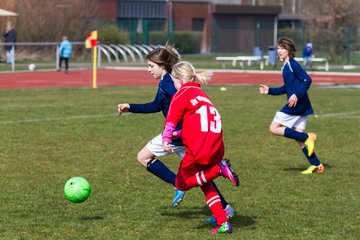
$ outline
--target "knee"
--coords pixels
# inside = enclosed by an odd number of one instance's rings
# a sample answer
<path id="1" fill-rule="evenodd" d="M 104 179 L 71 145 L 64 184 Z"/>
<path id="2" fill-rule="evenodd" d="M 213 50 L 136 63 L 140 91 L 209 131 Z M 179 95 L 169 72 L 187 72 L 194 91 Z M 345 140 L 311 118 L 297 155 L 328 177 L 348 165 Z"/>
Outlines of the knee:
<path id="1" fill-rule="evenodd" d="M 285 128 L 271 125 L 269 128 L 269 130 L 272 134 L 280 136 L 282 136 L 285 134 L 283 133 Z"/>
<path id="2" fill-rule="evenodd" d="M 154 160 L 154 157 L 153 156 L 151 157 L 143 154 L 142 151 L 140 151 L 137 156 L 137 160 L 142 166 L 147 167 L 148 163 L 153 160 Z"/>
<path id="3" fill-rule="evenodd" d="M 137 156 L 137 161 L 142 165 L 145 167 L 147 166 L 147 162 L 148 162 L 141 153 L 140 151 Z"/>
<path id="4" fill-rule="evenodd" d="M 276 134 L 276 128 L 274 126 L 270 125 L 269 128 L 269 132 L 273 134 Z"/>

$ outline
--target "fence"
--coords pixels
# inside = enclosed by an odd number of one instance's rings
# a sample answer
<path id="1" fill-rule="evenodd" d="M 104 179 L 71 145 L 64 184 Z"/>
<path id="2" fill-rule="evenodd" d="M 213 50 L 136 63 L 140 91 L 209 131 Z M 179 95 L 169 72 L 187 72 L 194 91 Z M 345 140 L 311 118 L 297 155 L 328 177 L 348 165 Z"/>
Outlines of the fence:
<path id="1" fill-rule="evenodd" d="M 20 43 L 11 44 L 12 48 L 11 55 L 12 62 L 8 65 L 11 71 L 22 70 L 26 70 L 29 64 L 35 64 L 47 69 L 58 69 L 59 61 L 59 42 L 18 42 Z M 161 45 L 148 45 L 142 44 L 128 45 L 120 44 L 98 44 L 98 68 L 109 65 L 128 64 L 142 64 L 145 62 L 145 58 L 148 53 L 154 49 L 160 47 L 164 47 Z M 90 68 L 92 60 L 92 50 L 86 49 L 84 42 L 72 42 L 73 50 L 71 59 L 71 66 L 79 68 Z M 4 46 L 10 44 L 0 43 L 0 48 L 4 50 Z M 5 57 L 4 54 L 0 54 L 1 57 Z"/>

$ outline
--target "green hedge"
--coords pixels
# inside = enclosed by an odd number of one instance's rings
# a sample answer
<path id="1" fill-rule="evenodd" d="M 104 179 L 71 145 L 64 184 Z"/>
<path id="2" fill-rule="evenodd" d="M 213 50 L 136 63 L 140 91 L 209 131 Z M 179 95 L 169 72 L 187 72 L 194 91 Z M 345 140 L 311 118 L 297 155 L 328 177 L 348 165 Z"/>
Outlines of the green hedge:
<path id="1" fill-rule="evenodd" d="M 104 44 L 128 44 L 129 42 L 129 34 L 128 32 L 122 31 L 115 25 L 103 25 L 99 30 L 99 41 Z"/>
<path id="2" fill-rule="evenodd" d="M 201 39 L 202 36 L 201 33 L 185 32 L 174 32 L 174 34 L 173 41 L 169 40 L 167 32 L 157 31 L 159 32 L 149 32 L 149 34 L 148 38 L 149 44 L 153 44 L 155 45 L 159 44 L 164 45 L 167 41 L 171 44 L 175 44 L 175 48 L 182 54 L 196 53 L 200 53 Z M 142 33 L 138 33 L 136 39 L 136 43 L 139 44 L 143 44 L 143 35 Z"/>

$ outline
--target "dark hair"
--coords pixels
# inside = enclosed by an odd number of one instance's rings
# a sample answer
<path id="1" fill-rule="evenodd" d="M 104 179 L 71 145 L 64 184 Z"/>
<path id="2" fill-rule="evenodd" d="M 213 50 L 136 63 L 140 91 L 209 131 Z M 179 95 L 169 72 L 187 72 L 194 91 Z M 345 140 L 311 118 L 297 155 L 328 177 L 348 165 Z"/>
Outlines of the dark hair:
<path id="1" fill-rule="evenodd" d="M 289 57 L 291 58 L 295 58 L 296 46 L 294 42 L 291 38 L 287 37 L 281 37 L 277 42 L 278 45 L 284 48 L 289 51 Z"/>
<path id="2" fill-rule="evenodd" d="M 164 67 L 167 72 L 171 74 L 172 68 L 172 66 L 178 62 L 180 57 L 177 51 L 174 47 L 175 46 L 170 46 L 166 43 L 165 47 L 163 47 L 157 48 L 153 50 L 146 55 L 146 59 L 155 63 L 162 67 Z"/>

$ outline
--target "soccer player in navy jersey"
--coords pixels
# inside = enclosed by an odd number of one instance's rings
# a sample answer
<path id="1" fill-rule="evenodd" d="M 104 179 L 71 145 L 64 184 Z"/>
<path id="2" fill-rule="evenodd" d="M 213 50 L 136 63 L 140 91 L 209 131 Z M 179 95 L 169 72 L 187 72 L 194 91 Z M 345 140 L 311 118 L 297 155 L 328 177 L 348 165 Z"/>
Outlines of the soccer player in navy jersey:
<path id="1" fill-rule="evenodd" d="M 150 102 L 142 104 L 134 104 L 122 103 L 118 104 L 118 115 L 124 112 L 141 113 L 151 113 L 162 112 L 165 117 L 167 115 L 171 99 L 171 98 L 177 91 L 174 85 L 171 75 L 173 65 L 178 62 L 179 56 L 176 50 L 171 46 L 167 45 L 164 47 L 157 48 L 147 54 L 148 72 L 157 80 L 159 80 L 158 90 L 154 100 Z M 149 141 L 140 151 L 137 156 L 139 163 L 145 167 L 148 171 L 164 181 L 175 186 L 176 174 L 157 158 L 158 157 L 172 154 L 163 150 L 161 134 L 159 134 Z M 175 134 L 182 128 L 180 123 L 176 128 L 173 138 L 172 145 L 174 152 L 182 158 L 185 153 L 185 148 L 181 140 Z M 223 208 L 228 217 L 234 217 L 235 212 L 219 191 L 214 183 L 212 182 L 213 186 L 217 190 L 221 200 Z M 178 206 L 184 197 L 185 191 L 175 189 L 175 195 L 171 206 L 175 207 Z M 208 222 L 215 222 L 216 220 L 214 216 L 204 221 Z"/>
<path id="2" fill-rule="evenodd" d="M 231 168 L 229 161 L 223 160 L 225 150 L 223 141 L 222 122 L 221 116 L 206 94 L 200 89 L 200 84 L 205 84 L 210 79 L 210 75 L 206 72 L 196 73 L 194 68 L 189 62 L 179 62 L 173 66 L 172 76 L 178 92 L 173 96 L 165 123 L 165 127 L 162 138 L 164 150 L 168 152 L 172 152 L 171 140 L 177 125 L 182 122 L 182 128 L 179 134 L 186 148 L 186 152 L 181 161 L 177 174 L 175 182 L 176 188 L 185 191 L 191 188 L 200 186 L 205 196 L 208 205 L 217 222 L 217 226 L 211 233 L 232 233 L 232 227 L 222 207 L 221 201 L 219 196 L 211 181 L 221 175 L 231 180 L 235 186 L 239 186 L 239 180 L 237 176 Z"/>
<path id="3" fill-rule="evenodd" d="M 277 112 L 270 126 L 270 132 L 276 135 L 285 137 L 296 140 L 310 164 L 310 167 L 303 171 L 302 174 L 310 174 L 314 172 L 321 173 L 325 170 L 314 151 L 315 142 L 317 135 L 314 133 L 307 133 L 305 132 L 307 116 L 314 113 L 307 92 L 312 82 L 312 79 L 295 59 L 296 46 L 293 40 L 287 37 L 281 37 L 277 43 L 277 50 L 278 58 L 283 62 L 282 73 L 284 84 L 280 87 L 274 88 L 270 88 L 266 85 L 260 85 L 259 90 L 261 95 L 278 95 L 287 94 L 287 102 L 281 110 Z"/>

